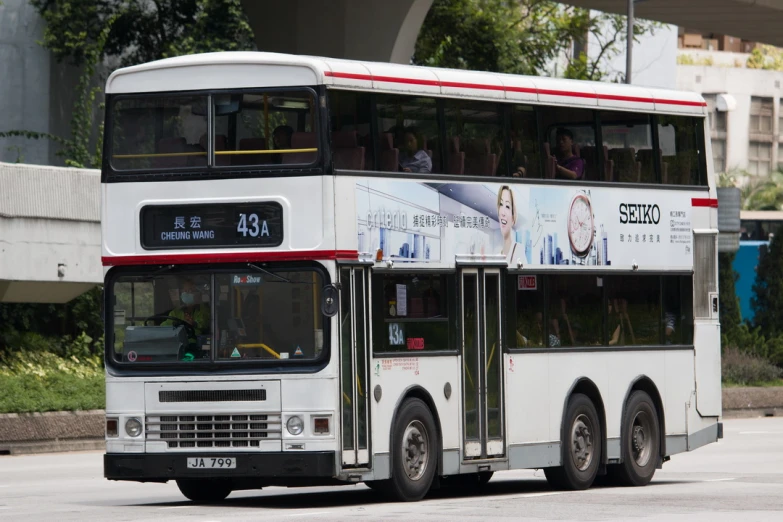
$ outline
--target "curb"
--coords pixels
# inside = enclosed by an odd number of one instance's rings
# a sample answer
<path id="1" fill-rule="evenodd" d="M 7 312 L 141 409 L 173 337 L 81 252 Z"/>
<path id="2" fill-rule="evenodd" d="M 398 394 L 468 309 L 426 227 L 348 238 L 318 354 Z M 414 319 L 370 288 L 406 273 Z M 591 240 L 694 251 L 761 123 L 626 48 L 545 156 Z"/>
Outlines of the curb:
<path id="1" fill-rule="evenodd" d="M 0 455 L 12 455 L 51 452 L 91 450 L 105 448 L 104 433 L 105 414 L 103 410 L 88 410 L 86 411 L 13 414 L 0 414 Z"/>

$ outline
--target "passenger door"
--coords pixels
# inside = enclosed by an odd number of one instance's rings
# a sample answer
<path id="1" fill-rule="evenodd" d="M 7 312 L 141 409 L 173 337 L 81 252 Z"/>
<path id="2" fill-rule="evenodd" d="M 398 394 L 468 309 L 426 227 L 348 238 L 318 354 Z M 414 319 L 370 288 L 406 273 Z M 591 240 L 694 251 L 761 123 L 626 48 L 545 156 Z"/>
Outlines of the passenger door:
<path id="1" fill-rule="evenodd" d="M 363 468 L 369 466 L 369 410 L 367 398 L 368 389 L 367 374 L 367 352 L 369 344 L 368 315 L 369 310 L 368 293 L 368 270 L 362 267 L 341 267 L 339 273 L 340 295 L 339 334 L 340 342 L 341 422 L 342 452 L 342 466 L 348 468 Z"/>
<path id="2" fill-rule="evenodd" d="M 502 346 L 501 309 L 502 298 L 501 285 L 503 281 L 500 268 L 463 268 L 460 274 L 460 292 L 462 349 L 463 369 L 462 374 L 463 460 L 496 458 L 504 456 L 504 440 Z"/>

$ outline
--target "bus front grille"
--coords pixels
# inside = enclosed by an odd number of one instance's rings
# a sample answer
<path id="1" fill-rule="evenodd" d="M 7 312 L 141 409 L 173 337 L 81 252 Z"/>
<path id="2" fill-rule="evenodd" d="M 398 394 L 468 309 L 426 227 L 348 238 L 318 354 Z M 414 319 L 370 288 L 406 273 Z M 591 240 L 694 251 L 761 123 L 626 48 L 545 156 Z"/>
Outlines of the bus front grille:
<path id="1" fill-rule="evenodd" d="M 210 448 L 216 449 L 225 448 L 259 448 L 261 441 L 281 440 L 281 414 L 185 414 L 146 416 L 146 441 L 165 441 L 169 449 Z"/>

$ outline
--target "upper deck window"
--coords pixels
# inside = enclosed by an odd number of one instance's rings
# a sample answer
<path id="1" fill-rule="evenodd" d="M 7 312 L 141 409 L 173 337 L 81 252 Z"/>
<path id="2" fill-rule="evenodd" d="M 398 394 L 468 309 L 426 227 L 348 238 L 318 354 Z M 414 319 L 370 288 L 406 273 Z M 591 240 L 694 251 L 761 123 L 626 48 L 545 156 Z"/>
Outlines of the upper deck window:
<path id="1" fill-rule="evenodd" d="M 114 103 L 112 112 L 111 157 L 112 166 L 117 170 L 133 170 L 166 169 L 186 167 L 203 167 L 207 165 L 207 151 L 202 143 L 206 145 L 208 96 L 150 96 L 119 99 Z"/>
<path id="2" fill-rule="evenodd" d="M 117 99 L 112 105 L 111 144 L 111 165 L 116 170 L 153 170 L 214 167 L 296 165 L 313 164 L 318 156 L 318 138 L 315 132 L 316 111 L 314 97 L 309 90 L 247 92 L 243 93 L 218 93 L 188 96 L 168 95 L 137 96 Z"/>
<path id="3" fill-rule="evenodd" d="M 317 136 L 314 131 L 315 125 L 315 107 L 312 95 L 305 91 L 295 92 L 272 92 L 237 94 L 213 95 L 215 123 L 214 149 L 216 166 L 311 164 L 317 159 Z"/>

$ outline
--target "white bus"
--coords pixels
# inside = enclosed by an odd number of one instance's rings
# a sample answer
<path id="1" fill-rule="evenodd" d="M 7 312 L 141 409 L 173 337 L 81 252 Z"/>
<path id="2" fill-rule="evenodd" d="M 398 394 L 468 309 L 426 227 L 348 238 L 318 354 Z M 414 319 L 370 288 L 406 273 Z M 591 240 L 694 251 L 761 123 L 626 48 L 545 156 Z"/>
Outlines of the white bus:
<path id="1" fill-rule="evenodd" d="M 616 484 L 645 485 L 671 456 L 722 438 L 717 272 L 717 199 L 705 129 L 705 103 L 699 95 L 626 86 L 264 53 L 216 53 L 175 58 L 118 70 L 108 79 L 102 213 L 106 311 L 106 479 L 177 483 L 183 494 L 194 501 L 219 501 L 235 490 L 280 486 L 365 483 L 397 500 L 420 500 L 431 488 L 454 482 L 478 487 L 499 470 L 541 468 L 554 488 L 588 489 L 599 475 Z"/>

